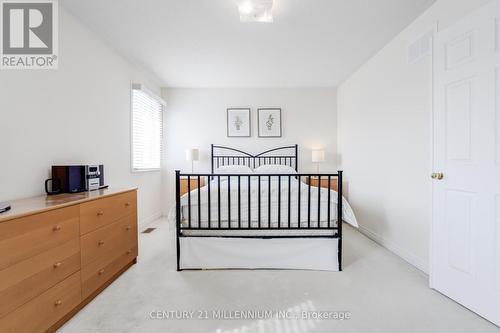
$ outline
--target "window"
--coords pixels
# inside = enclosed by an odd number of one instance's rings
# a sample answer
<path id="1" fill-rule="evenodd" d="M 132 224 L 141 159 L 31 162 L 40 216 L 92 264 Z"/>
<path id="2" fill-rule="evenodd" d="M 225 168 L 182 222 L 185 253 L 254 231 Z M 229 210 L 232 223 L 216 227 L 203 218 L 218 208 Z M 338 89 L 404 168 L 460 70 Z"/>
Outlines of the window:
<path id="1" fill-rule="evenodd" d="M 132 91 L 132 170 L 137 171 L 158 170 L 161 166 L 162 144 L 163 118 L 163 112 L 165 103 L 159 98 L 139 84 L 133 84 Z"/>

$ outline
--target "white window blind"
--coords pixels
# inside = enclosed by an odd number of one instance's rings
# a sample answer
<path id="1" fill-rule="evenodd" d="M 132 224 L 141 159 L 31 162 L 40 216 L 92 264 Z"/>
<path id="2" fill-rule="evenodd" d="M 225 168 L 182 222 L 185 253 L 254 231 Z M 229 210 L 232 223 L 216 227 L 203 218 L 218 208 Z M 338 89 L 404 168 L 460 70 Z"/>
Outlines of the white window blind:
<path id="1" fill-rule="evenodd" d="M 133 171 L 157 170 L 161 168 L 162 143 L 163 121 L 163 115 L 164 103 L 157 97 L 140 86 L 142 85 L 133 85 L 132 94 L 132 167 Z"/>

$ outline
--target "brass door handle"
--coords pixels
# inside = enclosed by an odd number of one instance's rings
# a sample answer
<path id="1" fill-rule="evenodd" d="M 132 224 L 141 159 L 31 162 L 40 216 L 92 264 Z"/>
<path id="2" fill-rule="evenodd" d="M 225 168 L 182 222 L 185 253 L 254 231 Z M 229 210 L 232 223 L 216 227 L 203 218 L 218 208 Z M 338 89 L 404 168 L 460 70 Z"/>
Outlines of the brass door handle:
<path id="1" fill-rule="evenodd" d="M 433 179 L 442 180 L 444 178 L 444 174 L 441 172 L 435 172 L 431 174 L 431 178 Z"/>

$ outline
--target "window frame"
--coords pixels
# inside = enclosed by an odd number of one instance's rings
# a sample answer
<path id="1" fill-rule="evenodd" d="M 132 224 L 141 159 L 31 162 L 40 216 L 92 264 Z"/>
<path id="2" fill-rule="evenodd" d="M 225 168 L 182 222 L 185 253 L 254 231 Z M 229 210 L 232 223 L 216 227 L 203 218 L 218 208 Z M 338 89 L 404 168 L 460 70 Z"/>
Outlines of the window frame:
<path id="1" fill-rule="evenodd" d="M 164 149 L 163 145 L 164 131 L 164 114 L 167 104 L 164 100 L 155 93 L 149 89 L 145 85 L 138 83 L 132 83 L 130 89 L 130 111 L 129 115 L 130 125 L 130 167 L 131 173 L 161 172 L 163 165 L 163 155 Z M 146 168 L 142 169 L 134 168 L 134 123 L 133 121 L 134 117 L 133 113 L 134 105 L 134 90 L 140 90 L 148 95 L 160 103 L 162 108 L 162 130 L 160 150 L 160 166 L 157 168 Z"/>

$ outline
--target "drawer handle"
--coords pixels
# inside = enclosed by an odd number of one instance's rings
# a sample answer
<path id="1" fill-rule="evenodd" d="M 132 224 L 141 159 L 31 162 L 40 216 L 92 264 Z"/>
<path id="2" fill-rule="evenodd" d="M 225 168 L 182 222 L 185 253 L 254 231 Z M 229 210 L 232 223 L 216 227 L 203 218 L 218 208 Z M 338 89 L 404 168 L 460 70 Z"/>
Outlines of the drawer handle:
<path id="1" fill-rule="evenodd" d="M 104 269 L 100 269 L 98 272 L 99 275 L 101 275 L 106 271 Z"/>
<path id="2" fill-rule="evenodd" d="M 131 204 L 128 202 L 126 202 L 125 205 L 127 207 L 129 207 Z"/>
<path id="3" fill-rule="evenodd" d="M 103 211 L 99 211 L 98 213 L 97 211 L 97 216 L 103 216 L 104 214 L 104 212 Z"/>
<path id="4" fill-rule="evenodd" d="M 131 230 L 131 226 L 126 226 L 126 228 L 124 228 L 128 231 Z"/>
<path id="5" fill-rule="evenodd" d="M 99 240 L 98 243 L 99 247 L 100 246 L 104 245 L 105 242 L 103 240 Z"/>
<path id="6" fill-rule="evenodd" d="M 59 306 L 62 305 L 62 300 L 56 300 L 54 304 L 55 306 Z"/>
<path id="7" fill-rule="evenodd" d="M 62 264 L 61 262 L 58 262 L 54 264 L 53 267 L 56 268 L 60 267 Z"/>
<path id="8" fill-rule="evenodd" d="M 63 228 L 59 225 L 57 225 L 53 227 L 53 231 L 58 231 L 62 229 Z"/>
<path id="9" fill-rule="evenodd" d="M 132 250 L 127 250 L 127 254 L 131 254 L 132 252 Z"/>

